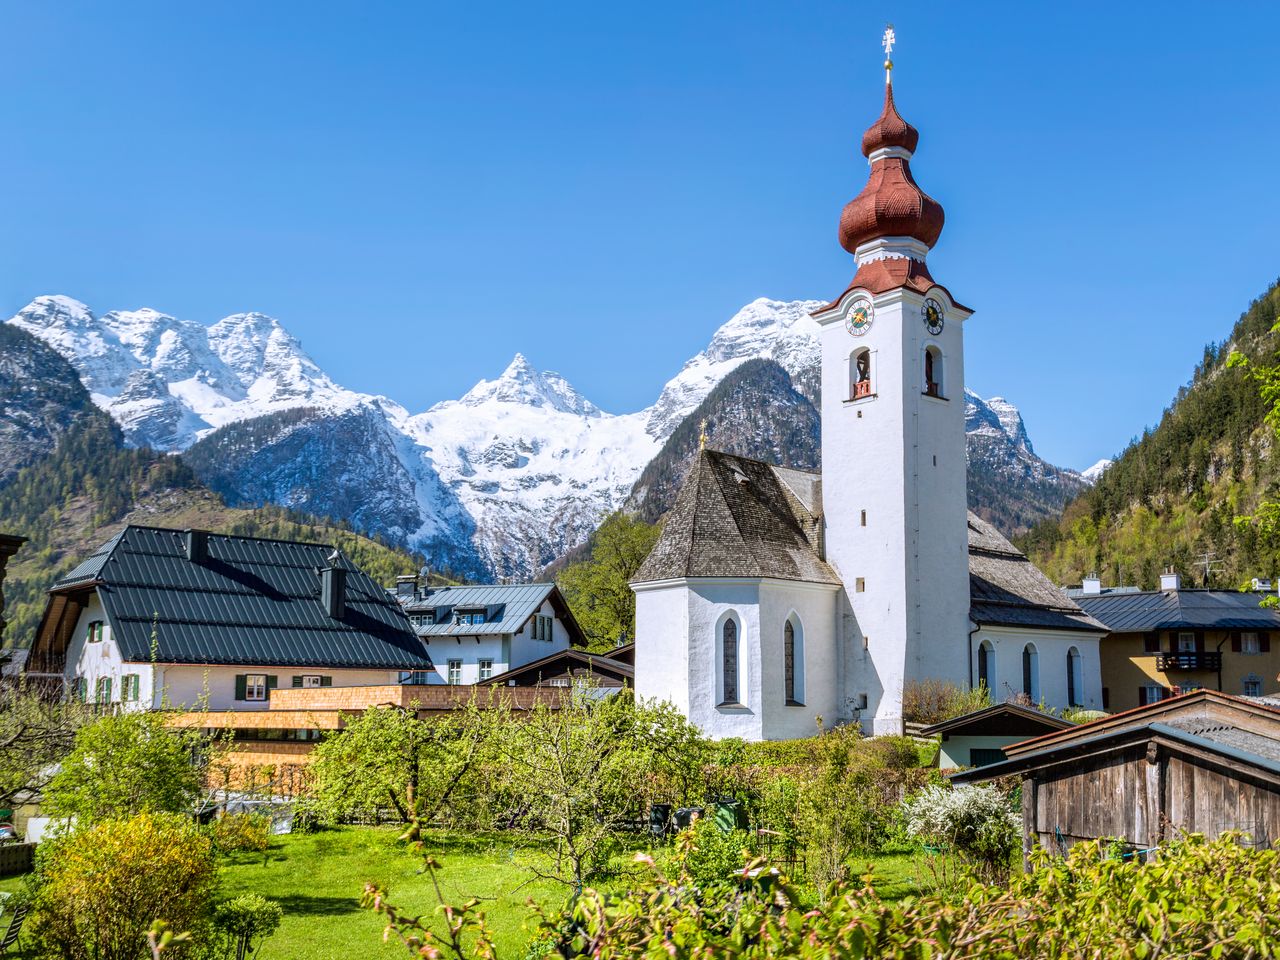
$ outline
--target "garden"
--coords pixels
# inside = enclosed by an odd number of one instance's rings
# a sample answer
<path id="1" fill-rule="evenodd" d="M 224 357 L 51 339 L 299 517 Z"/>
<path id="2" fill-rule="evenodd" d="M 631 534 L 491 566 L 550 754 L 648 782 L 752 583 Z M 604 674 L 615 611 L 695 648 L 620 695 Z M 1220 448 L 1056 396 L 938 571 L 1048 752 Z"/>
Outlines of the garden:
<path id="1" fill-rule="evenodd" d="M 782 743 L 707 742 L 671 708 L 580 690 L 560 708 L 462 710 L 424 723 L 413 712 L 373 708 L 318 744 L 307 793 L 290 803 L 291 834 L 276 834 L 269 815 L 244 812 L 245 791 L 228 790 L 225 745 L 169 725 L 159 713 L 80 718 L 43 793 L 47 812 L 72 826 L 40 844 L 33 873 L 0 881 L 0 890 L 31 909 L 16 956 L 68 960 L 146 960 L 150 958 L 525 957 L 858 957 L 1273 956 L 1280 888 L 1277 852 L 1247 850 L 1228 837 L 1210 844 L 1192 836 L 1170 845 L 1149 865 L 1110 857 L 1104 845 L 1079 844 L 1066 859 L 1036 852 L 1032 870 L 1022 872 L 1017 788 L 950 788 L 928 764 L 931 748 L 908 738 L 866 738 L 847 728 Z"/>

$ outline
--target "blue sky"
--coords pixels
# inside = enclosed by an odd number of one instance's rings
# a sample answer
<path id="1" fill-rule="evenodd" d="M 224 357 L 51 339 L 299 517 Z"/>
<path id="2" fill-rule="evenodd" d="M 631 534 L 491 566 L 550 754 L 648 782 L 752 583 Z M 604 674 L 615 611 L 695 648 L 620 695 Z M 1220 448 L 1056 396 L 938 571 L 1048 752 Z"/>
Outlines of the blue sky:
<path id="1" fill-rule="evenodd" d="M 857 141 L 880 108 L 883 22 L 897 27 L 895 86 L 901 111 L 923 134 L 913 167 L 920 184 L 946 206 L 947 226 L 930 262 L 934 276 L 977 312 L 966 326 L 966 382 L 982 395 L 1002 394 L 1021 407 L 1039 453 L 1076 468 L 1116 451 L 1157 417 L 1202 353 L 1280 273 L 1280 75 L 1274 57 L 1280 7 L 1158 4 L 735 3 L 361 4 L 0 3 L 0 218 L 0 308 L 7 317 L 39 293 L 68 293 L 101 311 L 147 305 L 207 324 L 233 311 L 260 310 L 279 317 L 338 381 L 422 409 L 500 371 L 516 351 L 564 375 L 597 404 L 617 412 L 641 408 L 735 309 L 757 296 L 825 298 L 842 291 L 853 266 L 834 238 L 838 212 L 867 179 Z"/>

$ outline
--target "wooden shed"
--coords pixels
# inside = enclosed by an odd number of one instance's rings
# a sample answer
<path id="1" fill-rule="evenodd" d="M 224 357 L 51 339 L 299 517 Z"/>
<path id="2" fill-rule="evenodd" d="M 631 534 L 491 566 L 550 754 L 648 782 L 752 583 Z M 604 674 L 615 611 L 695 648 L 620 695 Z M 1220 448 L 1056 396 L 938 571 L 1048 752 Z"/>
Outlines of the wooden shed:
<path id="1" fill-rule="evenodd" d="M 1006 747 L 1006 761 L 951 776 L 954 783 L 971 783 L 1009 776 L 1021 776 L 1025 850 L 1035 843 L 1061 852 L 1080 841 L 1115 837 L 1136 850 L 1150 849 L 1183 832 L 1202 833 L 1212 838 L 1226 831 L 1243 831 L 1256 846 L 1268 846 L 1280 838 L 1280 703 L 1264 698 L 1241 698 L 1203 690 Z"/>

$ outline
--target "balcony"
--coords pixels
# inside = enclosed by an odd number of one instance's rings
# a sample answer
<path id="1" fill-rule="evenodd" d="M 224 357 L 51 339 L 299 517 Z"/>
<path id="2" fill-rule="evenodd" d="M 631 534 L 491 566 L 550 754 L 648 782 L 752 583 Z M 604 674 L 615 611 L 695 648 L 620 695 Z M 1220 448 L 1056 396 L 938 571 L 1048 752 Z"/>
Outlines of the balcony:
<path id="1" fill-rule="evenodd" d="M 869 379 L 860 381 L 854 384 L 853 400 L 872 396 L 871 383 Z"/>
<path id="2" fill-rule="evenodd" d="M 1221 669 L 1222 659 L 1221 653 L 1216 651 L 1207 652 L 1165 652 L 1157 654 L 1156 659 L 1157 669 L 1163 672 L 1176 671 L 1217 671 Z"/>

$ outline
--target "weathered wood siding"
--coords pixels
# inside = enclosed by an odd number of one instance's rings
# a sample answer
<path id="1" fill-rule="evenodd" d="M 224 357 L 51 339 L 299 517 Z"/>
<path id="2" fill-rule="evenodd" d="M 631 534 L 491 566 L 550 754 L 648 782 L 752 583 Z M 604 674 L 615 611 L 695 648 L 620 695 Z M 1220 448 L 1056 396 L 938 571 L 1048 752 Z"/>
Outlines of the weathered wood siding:
<path id="1" fill-rule="evenodd" d="M 1086 839 L 1119 838 L 1138 847 L 1154 846 L 1177 833 L 1202 833 L 1212 838 L 1226 831 L 1245 831 L 1260 845 L 1280 839 L 1280 785 L 1206 759 L 1185 755 L 1147 744 L 1087 757 L 1034 773 L 1023 785 L 1023 815 L 1025 836 L 1037 838 L 1046 849 L 1059 850 Z"/>

